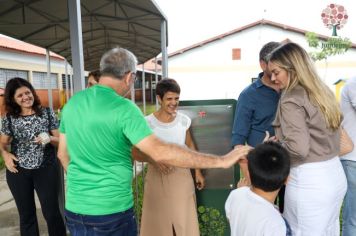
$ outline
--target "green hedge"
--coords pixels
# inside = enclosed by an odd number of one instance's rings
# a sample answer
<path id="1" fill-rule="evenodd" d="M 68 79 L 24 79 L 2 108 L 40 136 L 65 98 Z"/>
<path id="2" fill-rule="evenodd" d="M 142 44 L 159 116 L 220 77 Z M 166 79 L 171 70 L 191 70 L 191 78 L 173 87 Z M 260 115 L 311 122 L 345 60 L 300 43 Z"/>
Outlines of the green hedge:
<path id="1" fill-rule="evenodd" d="M 143 177 L 142 174 L 143 173 L 141 173 L 133 179 L 132 185 L 134 197 L 134 209 L 136 214 L 136 218 L 139 223 L 141 220 L 142 209 L 143 197 L 143 192 L 144 178 L 147 172 L 147 165 L 146 167 L 145 165 Z M 137 192 L 139 194 L 136 194 L 136 190 Z M 136 185 L 137 182 L 137 187 Z"/>
<path id="2" fill-rule="evenodd" d="M 210 207 L 203 206 L 199 206 L 198 209 L 198 218 L 199 222 L 200 234 L 202 236 L 223 236 L 226 228 L 227 228 L 227 225 L 225 221 L 225 216 L 218 210 L 214 208 Z"/>
<path id="3" fill-rule="evenodd" d="M 4 161 L 1 155 L 0 158 L 0 170 L 4 168 L 5 166 Z"/>

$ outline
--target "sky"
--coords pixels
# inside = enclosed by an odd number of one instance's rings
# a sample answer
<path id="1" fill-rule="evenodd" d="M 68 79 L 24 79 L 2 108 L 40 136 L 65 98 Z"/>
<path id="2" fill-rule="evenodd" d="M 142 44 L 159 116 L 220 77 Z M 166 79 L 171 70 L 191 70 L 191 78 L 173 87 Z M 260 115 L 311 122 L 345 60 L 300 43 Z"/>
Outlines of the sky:
<path id="1" fill-rule="evenodd" d="M 349 16 L 347 23 L 338 32 L 339 36 L 348 38 L 354 43 L 356 43 L 356 4 L 355 0 L 336 0 L 332 1 L 324 0 L 293 0 L 295 1 L 287 0 L 220 0 L 216 1 L 210 0 L 154 0 L 168 20 L 168 53 L 170 53 L 188 46 L 259 20 L 264 19 L 271 20 L 283 24 L 305 30 L 314 32 L 328 36 L 331 36 L 332 31 L 324 26 L 321 17 L 322 10 L 332 3 L 344 6 Z"/>

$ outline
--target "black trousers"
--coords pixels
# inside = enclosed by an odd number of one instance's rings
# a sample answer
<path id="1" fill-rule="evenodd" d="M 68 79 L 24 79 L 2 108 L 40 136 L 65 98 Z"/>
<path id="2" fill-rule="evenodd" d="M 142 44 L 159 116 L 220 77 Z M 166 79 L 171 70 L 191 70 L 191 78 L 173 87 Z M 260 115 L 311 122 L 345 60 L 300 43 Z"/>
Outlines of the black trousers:
<path id="1" fill-rule="evenodd" d="M 15 200 L 20 219 L 20 228 L 21 236 L 39 236 L 39 231 L 36 213 L 35 199 L 34 190 L 36 192 L 40 202 L 43 215 L 47 223 L 49 236 L 62 236 L 66 235 L 66 231 L 62 217 L 59 209 L 58 198 L 58 183 L 59 185 L 57 164 L 47 166 L 31 170 L 17 167 L 19 173 L 12 173 L 7 170 L 6 173 L 7 182 L 11 192 Z"/>

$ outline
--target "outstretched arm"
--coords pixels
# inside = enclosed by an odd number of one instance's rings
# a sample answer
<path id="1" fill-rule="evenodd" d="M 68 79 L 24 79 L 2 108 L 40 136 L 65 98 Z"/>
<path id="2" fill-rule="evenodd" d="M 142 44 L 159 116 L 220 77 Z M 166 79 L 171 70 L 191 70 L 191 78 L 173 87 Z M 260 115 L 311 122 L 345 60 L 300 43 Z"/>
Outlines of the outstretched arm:
<path id="1" fill-rule="evenodd" d="M 229 168 L 239 160 L 244 159 L 251 147 L 246 146 L 239 148 L 233 150 L 225 155 L 221 156 L 214 155 L 201 153 L 173 144 L 166 143 L 157 138 L 153 133 L 152 135 L 148 136 L 135 145 L 138 149 L 151 157 L 155 161 L 162 162 L 162 163 L 184 168 Z"/>

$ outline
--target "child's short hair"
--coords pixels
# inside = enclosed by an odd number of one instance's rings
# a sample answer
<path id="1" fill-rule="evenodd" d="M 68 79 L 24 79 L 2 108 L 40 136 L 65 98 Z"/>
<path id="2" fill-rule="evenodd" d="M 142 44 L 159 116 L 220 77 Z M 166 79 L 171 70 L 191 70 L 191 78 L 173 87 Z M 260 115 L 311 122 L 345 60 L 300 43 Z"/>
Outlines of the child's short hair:
<path id="1" fill-rule="evenodd" d="M 261 189 L 266 192 L 270 192 L 275 191 L 281 188 L 285 182 L 289 174 L 290 168 L 290 158 L 287 150 L 279 144 L 275 142 L 265 142 L 265 143 L 257 145 L 256 148 L 250 151 L 247 156 L 248 164 L 248 168 L 250 176 L 252 186 Z"/>

